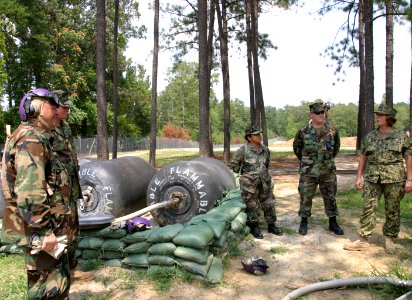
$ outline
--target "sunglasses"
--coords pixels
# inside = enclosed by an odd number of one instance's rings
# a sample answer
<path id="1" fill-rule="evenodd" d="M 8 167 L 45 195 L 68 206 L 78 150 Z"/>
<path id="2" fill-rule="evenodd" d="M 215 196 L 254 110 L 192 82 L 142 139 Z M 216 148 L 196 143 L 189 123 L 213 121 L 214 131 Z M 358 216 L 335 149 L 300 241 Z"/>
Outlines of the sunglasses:
<path id="1" fill-rule="evenodd" d="M 318 112 L 314 112 L 314 114 L 319 115 L 323 114 L 326 112 L 324 111 L 320 111 Z"/>

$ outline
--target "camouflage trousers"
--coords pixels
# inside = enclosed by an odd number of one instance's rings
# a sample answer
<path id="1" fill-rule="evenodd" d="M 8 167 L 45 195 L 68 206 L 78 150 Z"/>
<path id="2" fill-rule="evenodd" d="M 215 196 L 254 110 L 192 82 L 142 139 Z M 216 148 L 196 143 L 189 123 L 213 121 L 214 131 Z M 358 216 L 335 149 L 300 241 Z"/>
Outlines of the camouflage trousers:
<path id="1" fill-rule="evenodd" d="M 334 217 L 338 215 L 338 210 L 336 202 L 337 182 L 336 173 L 330 173 L 325 175 L 321 175 L 317 177 L 313 177 L 301 175 L 300 177 L 298 189 L 300 196 L 300 206 L 298 214 L 301 217 L 311 217 L 312 201 L 314 196 L 318 185 L 323 199 L 325 212 L 328 217 Z"/>
<path id="2" fill-rule="evenodd" d="M 247 220 L 251 223 L 257 223 L 259 219 L 259 210 L 262 209 L 265 219 L 268 224 L 276 222 L 276 213 L 274 203 L 274 199 L 272 195 L 272 190 L 266 188 L 264 189 L 262 184 L 258 184 L 254 190 L 254 192 L 251 192 L 245 189 L 241 189 L 241 196 L 243 200 L 246 205 Z"/>
<path id="3" fill-rule="evenodd" d="M 24 250 L 25 262 L 28 279 L 28 290 L 27 299 L 33 300 L 48 299 L 60 300 L 61 299 L 68 299 L 70 286 L 70 274 L 69 259 L 67 253 L 62 254 L 60 258 L 57 260 L 42 250 L 37 254 L 34 255 L 30 254 L 30 248 L 25 247 Z"/>
<path id="4" fill-rule="evenodd" d="M 364 182 L 363 193 L 364 201 L 363 212 L 360 219 L 360 227 L 358 231 L 359 235 L 366 238 L 370 237 L 376 225 L 376 212 L 380 199 L 383 193 L 385 204 L 385 222 L 383 228 L 383 234 L 388 237 L 397 238 L 400 230 L 400 202 L 403 198 L 405 194 L 405 182 L 389 183 L 385 184 L 379 183 L 374 183 L 367 181 Z"/>

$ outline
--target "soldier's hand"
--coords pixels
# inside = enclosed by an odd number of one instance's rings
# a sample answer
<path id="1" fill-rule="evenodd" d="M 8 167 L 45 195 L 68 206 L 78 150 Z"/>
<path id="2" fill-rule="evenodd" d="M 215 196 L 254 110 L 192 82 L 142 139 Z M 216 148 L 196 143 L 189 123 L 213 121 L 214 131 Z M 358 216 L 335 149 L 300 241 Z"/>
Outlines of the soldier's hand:
<path id="1" fill-rule="evenodd" d="M 363 186 L 363 183 L 361 178 L 357 178 L 356 180 L 355 187 L 359 190 L 361 190 Z"/>
<path id="2" fill-rule="evenodd" d="M 42 250 L 49 252 L 55 250 L 57 247 L 57 243 L 56 236 L 52 232 L 49 236 L 41 237 L 42 245 Z"/>
<path id="3" fill-rule="evenodd" d="M 405 192 L 408 193 L 412 191 L 412 181 L 408 181 L 407 179 L 405 186 Z"/>

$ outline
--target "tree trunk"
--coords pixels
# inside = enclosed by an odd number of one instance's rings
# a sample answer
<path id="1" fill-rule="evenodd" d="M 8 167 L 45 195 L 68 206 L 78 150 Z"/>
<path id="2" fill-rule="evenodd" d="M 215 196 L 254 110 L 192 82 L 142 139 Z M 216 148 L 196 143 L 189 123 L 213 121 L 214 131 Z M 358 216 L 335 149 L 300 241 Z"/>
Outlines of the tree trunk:
<path id="1" fill-rule="evenodd" d="M 214 34 L 215 12 L 215 2 L 217 2 L 217 0 L 210 0 L 210 12 L 209 16 L 208 37 L 207 41 L 208 47 L 208 82 L 209 88 L 211 85 L 211 74 L 213 66 L 213 58 L 214 46 L 213 48 Z M 211 152 L 207 155 L 211 157 L 214 157 L 213 148 L 212 131 L 211 120 L 209 119 L 209 149 Z M 210 111 L 210 87 L 208 90 L 208 111 Z M 210 118 L 210 113 L 209 116 Z"/>
<path id="2" fill-rule="evenodd" d="M 393 38 L 394 40 L 393 33 L 394 26 L 393 17 L 394 19 L 393 13 L 394 15 L 393 0 L 385 0 L 386 10 L 386 71 L 385 75 L 386 81 L 386 104 L 391 107 L 393 107 Z"/>
<path id="3" fill-rule="evenodd" d="M 364 16 L 364 0 L 359 0 L 359 10 L 358 14 L 359 26 L 359 65 L 360 75 L 359 94 L 358 115 L 357 138 L 356 146 L 356 150 L 359 151 L 361 147 L 362 137 L 365 135 L 363 134 L 366 130 L 365 121 L 365 118 L 362 117 L 365 115 L 365 57 L 365 39 Z"/>
<path id="4" fill-rule="evenodd" d="M 409 136 L 411 136 L 412 132 L 412 30 L 411 33 L 411 71 L 410 88 L 410 109 L 409 130 Z M 412 0 L 410 2 L 410 8 L 412 11 Z M 412 29 L 412 19 L 410 23 Z"/>
<path id="5" fill-rule="evenodd" d="M 251 20 L 251 0 L 245 0 L 246 6 L 246 22 L 247 44 L 247 62 L 248 72 L 249 88 L 250 108 L 251 124 L 256 124 L 256 116 L 255 95 L 255 90 L 253 77 L 253 73 L 252 50 L 252 39 L 251 24 L 250 26 Z"/>
<path id="6" fill-rule="evenodd" d="M 374 74 L 373 55 L 374 51 L 373 38 L 373 0 L 365 0 L 364 3 L 365 4 L 364 8 L 365 16 L 364 20 L 365 24 L 365 117 L 365 133 L 364 131 L 362 139 L 373 129 L 374 123 Z"/>
<path id="7" fill-rule="evenodd" d="M 210 84 L 208 80 L 208 61 L 207 38 L 207 0 L 198 0 L 198 29 L 199 51 L 199 133 L 200 137 L 199 144 L 199 156 L 208 156 L 214 150 L 210 149 L 209 114 L 210 116 L 209 107 L 209 97 L 208 99 Z"/>
<path id="8" fill-rule="evenodd" d="M 228 50 L 228 29 L 227 25 L 226 2 L 222 0 L 222 10 L 220 10 L 219 3 L 216 3 L 216 7 L 218 19 L 219 35 L 220 46 L 221 60 L 222 69 L 223 85 L 224 119 L 224 145 L 223 160 L 226 165 L 230 164 L 230 101 L 230 84 Z"/>
<path id="9" fill-rule="evenodd" d="M 112 155 L 112 159 L 117 158 L 117 151 L 118 129 L 118 114 L 119 110 L 118 87 L 118 34 L 119 12 L 119 0 L 115 0 L 115 9 L 113 35 L 113 39 L 114 43 L 113 48 L 113 111 L 114 115 L 113 124 L 113 129 L 112 136 L 113 134 Z"/>
<path id="10" fill-rule="evenodd" d="M 267 146 L 268 144 L 267 128 L 266 123 L 265 111 L 263 95 L 260 73 L 258 57 L 258 51 L 259 45 L 258 40 L 259 36 L 258 29 L 258 15 L 259 17 L 258 8 L 258 0 L 252 0 L 251 11 L 251 20 L 252 42 L 252 49 L 253 67 L 253 71 L 255 87 L 256 116 L 256 124 L 262 129 L 263 133 L 263 144 Z"/>
<path id="11" fill-rule="evenodd" d="M 105 65 L 106 63 L 105 58 L 106 54 L 105 47 L 105 32 L 106 28 L 105 15 L 105 0 L 96 0 L 96 11 L 97 9 L 96 18 L 96 28 L 97 32 L 96 43 L 96 75 L 97 79 L 96 83 L 97 103 L 97 159 L 109 159 L 108 139 L 107 124 L 107 102 L 105 90 Z"/>
<path id="12" fill-rule="evenodd" d="M 154 0 L 154 43 L 153 52 L 152 75 L 152 91 L 151 118 L 150 144 L 149 162 L 152 167 L 156 166 L 155 158 L 156 148 L 156 144 L 157 124 L 156 120 L 157 112 L 157 86 L 158 64 L 159 42 L 159 13 L 160 7 L 159 0 Z"/>

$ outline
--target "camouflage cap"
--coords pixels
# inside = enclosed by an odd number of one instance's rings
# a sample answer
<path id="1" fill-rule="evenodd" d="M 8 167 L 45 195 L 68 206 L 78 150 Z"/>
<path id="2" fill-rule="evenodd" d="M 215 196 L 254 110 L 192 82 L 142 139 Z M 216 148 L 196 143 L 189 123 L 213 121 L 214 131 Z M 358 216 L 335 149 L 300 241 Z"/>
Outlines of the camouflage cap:
<path id="1" fill-rule="evenodd" d="M 378 113 L 385 115 L 388 115 L 394 117 L 396 116 L 397 110 L 393 108 L 392 108 L 387 105 L 383 103 L 379 105 L 378 109 L 373 112 Z"/>
<path id="2" fill-rule="evenodd" d="M 323 102 L 316 102 L 314 103 L 310 105 L 309 104 L 310 112 L 313 113 L 323 111 L 325 111 L 325 106 Z"/>
<path id="3" fill-rule="evenodd" d="M 69 93 L 65 91 L 61 90 L 54 90 L 53 92 L 57 94 L 59 98 L 59 100 L 60 106 L 67 107 L 69 107 L 70 108 L 73 104 L 71 100 L 69 100 Z"/>
<path id="4" fill-rule="evenodd" d="M 254 135 L 254 134 L 258 134 L 262 133 L 262 132 L 257 125 L 253 125 L 245 129 L 245 136 Z"/>

